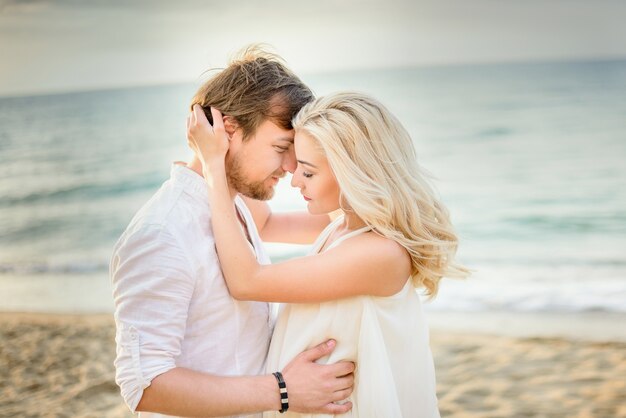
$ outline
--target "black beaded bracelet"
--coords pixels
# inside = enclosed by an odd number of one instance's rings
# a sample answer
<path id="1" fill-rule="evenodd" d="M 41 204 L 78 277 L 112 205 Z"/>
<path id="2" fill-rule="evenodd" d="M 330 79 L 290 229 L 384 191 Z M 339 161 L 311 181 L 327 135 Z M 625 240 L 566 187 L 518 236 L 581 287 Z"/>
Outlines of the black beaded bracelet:
<path id="1" fill-rule="evenodd" d="M 273 374 L 277 380 L 279 388 L 281 399 L 281 408 L 278 412 L 283 413 L 287 411 L 289 407 L 287 390 L 285 382 L 281 373 L 279 372 L 274 372 Z"/>

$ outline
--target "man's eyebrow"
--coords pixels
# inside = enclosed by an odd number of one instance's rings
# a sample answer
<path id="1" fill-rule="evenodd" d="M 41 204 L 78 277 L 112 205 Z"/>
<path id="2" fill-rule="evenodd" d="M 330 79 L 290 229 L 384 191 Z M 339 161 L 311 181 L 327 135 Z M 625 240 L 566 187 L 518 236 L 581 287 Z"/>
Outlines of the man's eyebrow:
<path id="1" fill-rule="evenodd" d="M 290 137 L 282 137 L 277 140 L 281 141 L 285 141 L 288 142 L 292 144 L 294 143 L 294 138 Z"/>
<path id="2" fill-rule="evenodd" d="M 314 168 L 318 169 L 317 168 L 316 166 L 308 162 L 301 160 L 297 160 L 298 163 L 309 166 L 313 168 Z"/>

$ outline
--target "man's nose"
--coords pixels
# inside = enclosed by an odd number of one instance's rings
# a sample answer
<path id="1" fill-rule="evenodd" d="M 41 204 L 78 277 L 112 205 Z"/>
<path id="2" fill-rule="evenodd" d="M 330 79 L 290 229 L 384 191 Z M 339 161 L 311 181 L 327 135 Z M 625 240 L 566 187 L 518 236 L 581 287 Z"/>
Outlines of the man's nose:
<path id="1" fill-rule="evenodd" d="M 289 172 L 293 174 L 296 169 L 297 165 L 297 164 L 294 147 L 292 145 L 286 153 L 285 151 L 283 160 L 282 169 Z"/>

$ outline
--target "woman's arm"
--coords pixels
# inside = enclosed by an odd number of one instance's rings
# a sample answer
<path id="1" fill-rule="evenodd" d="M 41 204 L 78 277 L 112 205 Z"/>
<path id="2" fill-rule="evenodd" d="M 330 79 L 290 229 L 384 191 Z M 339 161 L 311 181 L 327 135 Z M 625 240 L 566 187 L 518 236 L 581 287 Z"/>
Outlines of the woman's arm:
<path id="1" fill-rule="evenodd" d="M 400 290 L 409 274 L 410 264 L 408 255 L 399 244 L 374 234 L 356 236 L 350 240 L 350 245 L 342 245 L 317 255 L 297 258 L 284 262 L 267 265 L 259 264 L 249 246 L 233 210 L 224 169 L 215 163 L 205 170 L 205 178 L 210 179 L 209 196 L 212 213 L 212 225 L 221 266 L 231 294 L 236 299 L 283 302 L 319 302 L 360 295 L 390 296 Z"/>
<path id="2" fill-rule="evenodd" d="M 268 242 L 275 242 L 299 244 L 311 244 L 319 235 L 330 222 L 336 218 L 337 214 L 313 215 L 305 211 L 295 212 L 273 213 L 267 202 L 257 200 L 242 196 L 243 199 L 251 213 L 260 236 L 263 241 Z"/>
<path id="3" fill-rule="evenodd" d="M 359 295 L 391 296 L 402 288 L 410 271 L 410 260 L 407 252 L 397 243 L 374 234 L 365 234 L 352 238 L 349 246 L 340 246 L 315 256 L 303 257 L 271 265 L 260 265 L 251 251 L 236 217 L 226 179 L 224 157 L 228 144 L 224 131 L 221 114 L 213 108 L 215 125 L 212 132 L 205 132 L 204 140 L 196 141 L 195 126 L 203 123 L 204 114 L 200 108 L 191 122 L 188 134 L 190 144 L 203 162 L 203 173 L 207 182 L 212 214 L 212 225 L 221 266 L 231 294 L 237 299 L 288 302 L 318 302 Z"/>

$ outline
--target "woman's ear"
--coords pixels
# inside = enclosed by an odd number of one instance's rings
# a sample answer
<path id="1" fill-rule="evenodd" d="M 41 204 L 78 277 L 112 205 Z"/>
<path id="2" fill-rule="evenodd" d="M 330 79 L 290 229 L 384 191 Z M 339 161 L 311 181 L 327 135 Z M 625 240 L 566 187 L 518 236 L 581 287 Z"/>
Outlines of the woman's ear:
<path id="1" fill-rule="evenodd" d="M 229 140 L 230 140 L 235 133 L 239 127 L 237 123 L 233 117 L 231 116 L 223 116 L 224 128 Z"/>

